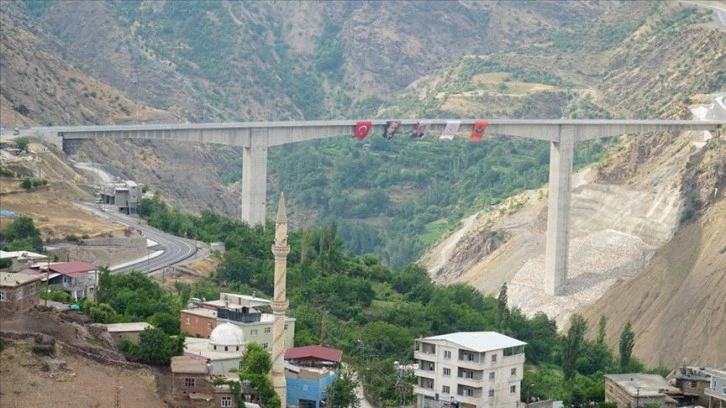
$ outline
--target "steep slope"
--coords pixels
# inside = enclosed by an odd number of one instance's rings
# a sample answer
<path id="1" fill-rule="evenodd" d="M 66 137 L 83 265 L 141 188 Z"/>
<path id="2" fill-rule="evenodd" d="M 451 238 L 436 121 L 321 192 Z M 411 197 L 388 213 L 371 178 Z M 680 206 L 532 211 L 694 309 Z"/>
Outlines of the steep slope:
<path id="1" fill-rule="evenodd" d="M 648 366 L 674 367 L 685 358 L 693 365 L 719 366 L 726 360 L 726 267 L 726 200 L 722 196 L 698 221 L 688 225 L 676 233 L 672 240 L 659 250 L 646 268 L 635 277 L 622 281 L 585 312 L 585 316 L 593 327 L 602 315 L 606 316 L 608 330 L 607 341 L 616 350 L 619 334 L 629 320 L 636 335 L 634 354 Z"/>
<path id="2" fill-rule="evenodd" d="M 9 2 L 1 2 L 0 7 L 0 108 L 3 122 L 11 120 L 18 125 L 32 125 L 102 124 L 127 122 L 138 116 L 167 121 L 171 120 L 171 115 L 163 111 L 146 106 L 131 99 L 117 89 L 89 75 L 76 65 L 64 59 L 63 52 L 58 51 L 58 44 L 51 41 L 41 25 L 27 15 L 21 13 Z"/>

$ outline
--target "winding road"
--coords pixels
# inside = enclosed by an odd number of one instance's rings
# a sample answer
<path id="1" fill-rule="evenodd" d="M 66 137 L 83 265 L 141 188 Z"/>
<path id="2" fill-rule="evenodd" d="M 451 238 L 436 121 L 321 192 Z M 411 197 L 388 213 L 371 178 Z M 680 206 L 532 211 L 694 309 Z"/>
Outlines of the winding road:
<path id="1" fill-rule="evenodd" d="M 149 254 L 145 257 L 140 258 L 133 261 L 113 266 L 109 269 L 115 273 L 122 273 L 134 270 L 150 273 L 180 263 L 193 257 L 198 252 L 198 242 L 168 234 L 157 229 L 141 223 L 139 218 L 111 211 L 101 211 L 96 204 L 78 203 L 79 206 L 92 212 L 98 216 L 129 227 L 140 230 L 147 239 L 158 243 L 149 249 Z"/>

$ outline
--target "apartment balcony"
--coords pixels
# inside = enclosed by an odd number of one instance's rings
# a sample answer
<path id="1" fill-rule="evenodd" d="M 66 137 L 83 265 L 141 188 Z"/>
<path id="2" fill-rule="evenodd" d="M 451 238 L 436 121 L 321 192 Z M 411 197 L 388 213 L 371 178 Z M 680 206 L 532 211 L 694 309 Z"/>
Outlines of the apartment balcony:
<path id="1" fill-rule="evenodd" d="M 487 382 L 488 384 L 488 380 L 472 378 L 462 377 L 457 377 L 456 380 L 457 383 L 463 385 L 468 386 L 474 388 L 482 388 Z"/>
<path id="2" fill-rule="evenodd" d="M 481 394 L 472 396 L 468 396 L 456 394 L 455 398 L 457 402 L 469 404 L 477 406 L 482 406 L 483 402 L 481 395 Z"/>
<path id="3" fill-rule="evenodd" d="M 459 360 L 454 360 L 454 364 L 458 367 L 475 371 L 480 371 L 487 367 L 486 366 L 486 365 L 481 362 L 477 361 Z"/>
<path id="4" fill-rule="evenodd" d="M 430 388 L 422 387 L 417 385 L 413 385 L 413 393 L 419 395 L 427 396 L 435 399 L 437 391 L 432 388 Z"/>
<path id="5" fill-rule="evenodd" d="M 435 379 L 436 374 L 434 370 L 415 369 L 414 372 L 414 376 L 419 377 L 423 377 L 428 378 Z"/>
<path id="6" fill-rule="evenodd" d="M 717 389 L 705 388 L 704 393 L 706 396 L 713 397 L 722 401 L 726 401 L 726 394 Z"/>
<path id="7" fill-rule="evenodd" d="M 427 352 L 418 350 L 414 352 L 414 359 L 420 360 L 431 361 L 436 361 L 436 353 L 434 352 Z"/>

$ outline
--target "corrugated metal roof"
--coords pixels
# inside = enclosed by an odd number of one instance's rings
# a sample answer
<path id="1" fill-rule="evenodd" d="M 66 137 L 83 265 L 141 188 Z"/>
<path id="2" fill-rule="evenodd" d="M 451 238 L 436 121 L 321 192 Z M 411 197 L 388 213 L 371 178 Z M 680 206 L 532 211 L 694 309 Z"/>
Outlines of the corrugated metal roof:
<path id="1" fill-rule="evenodd" d="M 311 358 L 335 362 L 341 362 L 343 352 L 337 349 L 320 346 L 305 346 L 303 347 L 297 347 L 288 349 L 285 354 L 284 359 L 287 360 L 295 360 Z"/>
<path id="2" fill-rule="evenodd" d="M 93 265 L 86 262 L 76 261 L 69 262 L 54 264 L 50 265 L 50 271 L 57 272 L 66 275 L 70 273 L 77 272 L 85 272 L 94 271 L 98 268 Z"/>

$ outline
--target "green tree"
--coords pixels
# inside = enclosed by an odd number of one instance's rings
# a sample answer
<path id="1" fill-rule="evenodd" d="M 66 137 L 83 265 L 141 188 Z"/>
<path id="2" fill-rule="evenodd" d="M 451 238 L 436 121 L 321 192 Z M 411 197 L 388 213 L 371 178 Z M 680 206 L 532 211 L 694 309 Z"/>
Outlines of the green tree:
<path id="1" fill-rule="evenodd" d="M 9 251 L 22 250 L 40 252 L 43 250 L 43 245 L 39 230 L 35 228 L 32 218 L 24 216 L 21 216 L 4 228 L 0 230 L 0 247 Z"/>
<path id="2" fill-rule="evenodd" d="M 23 152 L 27 152 L 30 141 L 26 138 L 19 138 L 15 140 L 16 146 L 19 150 Z"/>
<path id="3" fill-rule="evenodd" d="M 562 353 L 561 362 L 564 373 L 565 380 L 569 380 L 573 378 L 576 372 L 576 362 L 579 355 L 581 346 L 584 341 L 584 335 L 587 328 L 587 324 L 583 317 L 578 314 L 574 314 L 571 320 L 571 325 L 566 336 L 563 337 L 562 342 Z"/>
<path id="4" fill-rule="evenodd" d="M 263 348 L 258 344 L 253 342 L 248 344 L 246 350 L 241 359 L 243 368 L 239 372 L 240 381 L 250 381 L 252 387 L 258 391 L 260 405 L 266 408 L 281 408 L 281 400 L 275 391 L 270 379 L 269 374 L 272 367 L 272 362 L 269 352 Z"/>
<path id="5" fill-rule="evenodd" d="M 499 293 L 498 298 L 497 321 L 497 326 L 501 332 L 503 331 L 506 318 L 507 310 L 507 286 L 505 281 L 502 286 Z"/>
<path id="6" fill-rule="evenodd" d="M 170 335 L 176 335 L 180 334 L 180 322 L 178 316 L 170 313 L 166 311 L 160 311 L 152 315 L 147 321 L 152 325 L 162 330 L 166 333 Z"/>
<path id="7" fill-rule="evenodd" d="M 33 186 L 32 182 L 30 178 L 24 178 L 22 182 L 21 183 L 21 187 L 27 190 L 31 189 Z"/>
<path id="8" fill-rule="evenodd" d="M 106 324 L 120 322 L 122 319 L 111 306 L 105 303 L 91 305 L 88 311 L 89 317 L 93 322 L 101 323 Z"/>
<path id="9" fill-rule="evenodd" d="M 170 336 L 160 329 L 156 328 L 146 328 L 139 336 L 139 344 L 136 350 L 137 354 L 136 357 L 144 363 L 158 365 L 165 365 L 170 363 L 172 357 L 183 353 L 184 345 L 184 336 Z"/>
<path id="10" fill-rule="evenodd" d="M 604 314 L 600 317 L 598 324 L 598 333 L 596 341 L 597 344 L 604 344 L 605 340 L 606 332 L 606 328 L 607 320 Z"/>
<path id="11" fill-rule="evenodd" d="M 634 333 L 632 330 L 631 323 L 628 321 L 626 325 L 621 333 L 619 344 L 620 358 L 620 365 L 622 369 L 626 368 L 629 364 L 634 346 Z"/>
<path id="12" fill-rule="evenodd" d="M 340 371 L 339 375 L 328 387 L 326 391 L 327 395 L 327 405 L 332 408 L 360 408 L 360 401 L 356 394 L 356 384 L 353 379 L 352 373 L 346 369 Z"/>

